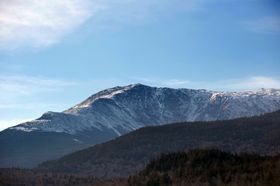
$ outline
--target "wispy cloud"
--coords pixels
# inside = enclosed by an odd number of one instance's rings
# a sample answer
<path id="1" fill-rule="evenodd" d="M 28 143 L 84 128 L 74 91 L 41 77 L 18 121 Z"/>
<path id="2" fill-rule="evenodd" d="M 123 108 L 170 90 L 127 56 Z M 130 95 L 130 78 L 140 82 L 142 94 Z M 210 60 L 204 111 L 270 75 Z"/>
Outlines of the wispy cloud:
<path id="1" fill-rule="evenodd" d="M 245 89 L 249 90 L 249 89 L 268 88 L 280 88 L 280 79 L 278 78 L 267 77 L 261 76 L 256 76 L 252 77 L 243 79 L 231 80 L 228 85 L 226 83 L 224 86 L 229 89 L 233 89 L 240 90 Z"/>
<path id="2" fill-rule="evenodd" d="M 90 17 L 94 9 L 91 5 L 91 0 L 27 0 L 23 1 L 19 0 L 0 0 L 0 49 L 13 49 L 22 46 L 30 46 L 34 47 L 47 46 L 58 42 L 64 35 L 83 23 Z"/>
<path id="3" fill-rule="evenodd" d="M 120 1 L 112 0 L 27 0 L 23 1 L 19 0 L 0 0 L 0 49 L 13 49 L 21 47 L 40 47 L 49 46 L 60 41 L 69 33 L 80 26 L 88 20 L 94 22 L 92 30 L 107 23 L 107 26 L 116 23 L 121 24 L 124 22 L 137 23 L 146 20 L 154 20 L 152 14 L 164 9 L 172 7 L 178 7 L 185 10 L 195 10 L 203 0 L 172 0 L 174 1 L 166 0 L 118 0 Z"/>
<path id="4" fill-rule="evenodd" d="M 0 130 L 13 125 L 18 124 L 31 118 L 35 119 L 35 118 L 40 116 L 43 113 L 49 110 L 55 110 L 59 111 L 66 108 L 68 104 L 65 104 L 64 100 L 57 99 L 52 95 L 62 95 L 67 88 L 72 89 L 77 85 L 76 82 L 69 81 L 60 79 L 56 79 L 43 77 L 22 75 L 0 75 Z"/>
<path id="5" fill-rule="evenodd" d="M 40 100 L 40 98 L 43 98 L 46 94 L 58 91 L 62 91 L 68 87 L 72 87 L 77 84 L 74 82 L 63 80 L 40 77 L 27 76 L 19 75 L 9 75 L 3 76 L 3 74 L 0 78 L 0 110 L 11 109 L 18 109 L 18 108 L 22 109 L 33 110 L 37 108 L 47 108 L 51 106 L 51 101 L 47 102 Z M 0 115 L 1 117 L 1 112 Z"/>
<path id="6" fill-rule="evenodd" d="M 280 17 L 278 16 L 264 16 L 266 17 L 257 18 L 259 19 L 243 22 L 247 29 L 257 32 L 268 33 L 280 33 Z"/>
<path id="7" fill-rule="evenodd" d="M 9 95 L 13 94 L 22 95 L 29 95 L 41 92 L 52 91 L 54 91 L 62 88 L 66 86 L 69 86 L 77 84 L 74 82 L 63 80 L 46 78 L 42 77 L 29 76 L 17 75 L 1 75 L 0 78 L 0 91 L 1 89 L 0 95 L 2 94 Z"/>
<path id="8" fill-rule="evenodd" d="M 64 38 L 76 29 L 88 22 L 88 27 L 90 31 L 97 30 L 101 28 L 115 27 L 113 29 L 125 23 L 134 24 L 140 24 L 156 20 L 161 17 L 159 12 L 164 10 L 173 11 L 181 10 L 186 11 L 194 11 L 199 10 L 206 4 L 214 2 L 219 2 L 219 0 L 208 1 L 204 0 L 131 0 L 55 0 L 0 0 L 0 50 L 13 49 L 25 47 L 34 47 L 36 48 L 49 46 L 58 43 Z M 260 32 L 280 32 L 280 18 L 276 16 L 268 16 L 254 20 L 250 20 L 242 23 L 249 29 Z"/>
<path id="9" fill-rule="evenodd" d="M 194 81 L 179 79 L 171 79 L 149 78 L 133 78 L 139 82 L 149 84 L 155 86 L 160 86 L 178 88 L 183 88 L 204 89 L 212 90 L 231 91 L 256 90 L 256 89 L 265 88 L 279 88 L 280 90 L 280 78 L 261 76 L 254 76 L 250 77 L 237 79 L 230 79 L 219 81 Z"/>

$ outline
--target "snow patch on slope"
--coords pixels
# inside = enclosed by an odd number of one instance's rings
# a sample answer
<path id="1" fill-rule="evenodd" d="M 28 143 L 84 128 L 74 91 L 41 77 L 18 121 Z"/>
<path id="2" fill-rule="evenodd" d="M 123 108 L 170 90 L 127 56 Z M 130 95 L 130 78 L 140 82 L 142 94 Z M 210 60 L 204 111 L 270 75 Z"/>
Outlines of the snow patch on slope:
<path id="1" fill-rule="evenodd" d="M 280 90 L 276 89 L 261 89 L 256 91 L 234 92 L 218 92 L 202 90 L 160 88 L 150 87 L 139 84 L 122 87 L 117 87 L 105 90 L 93 95 L 81 103 L 61 113 L 51 112 L 46 113 L 36 120 L 29 122 L 10 128 L 27 132 L 37 130 L 49 132 L 64 132 L 70 134 L 77 134 L 94 129 L 101 132 L 110 131 L 118 136 L 145 126 L 187 121 L 205 121 L 231 119 L 246 116 L 248 117 L 278 110 L 280 109 Z"/>
<path id="2" fill-rule="evenodd" d="M 130 86 L 122 87 L 117 87 L 108 89 L 100 92 L 90 97 L 86 100 L 83 102 L 79 104 L 74 106 L 74 107 L 69 109 L 64 112 L 67 113 L 72 113 L 70 112 L 76 109 L 79 109 L 86 108 L 90 107 L 96 100 L 101 99 L 111 99 L 115 96 L 119 94 L 123 93 L 128 90 L 132 88 L 137 85 L 128 85 Z"/>

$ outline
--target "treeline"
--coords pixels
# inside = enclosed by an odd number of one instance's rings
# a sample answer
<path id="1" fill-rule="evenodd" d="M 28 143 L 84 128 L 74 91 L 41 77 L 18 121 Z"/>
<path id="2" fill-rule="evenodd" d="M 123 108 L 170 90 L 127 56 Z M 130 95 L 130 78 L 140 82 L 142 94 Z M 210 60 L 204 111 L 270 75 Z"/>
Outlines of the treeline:
<path id="1" fill-rule="evenodd" d="M 129 177 L 128 182 L 130 186 L 180 186 L 184 185 L 193 186 L 222 186 L 226 185 L 231 186 L 280 186 L 280 155 L 274 157 L 245 154 L 236 155 L 216 150 L 192 150 L 187 153 L 183 152 L 164 154 L 149 163 L 144 170 L 140 171 L 138 174 Z"/>
<path id="2" fill-rule="evenodd" d="M 123 179 L 105 180 L 97 178 L 90 176 L 86 176 L 71 174 L 60 173 L 42 172 L 30 170 L 18 169 L 13 168 L 9 169 L 0 169 L 0 186 L 123 186 L 127 185 L 127 180 Z"/>
<path id="3" fill-rule="evenodd" d="M 153 160 L 141 171 L 131 176 L 127 179 L 103 179 L 90 176 L 73 174 L 44 172 L 18 169 L 0 169 L 0 186 L 92 186 L 177 186 L 250 186 L 280 186 L 280 155 L 274 156 L 263 156 L 251 154 L 233 154 L 217 150 L 210 150 L 193 150 L 186 152 L 180 152 L 164 154 Z"/>

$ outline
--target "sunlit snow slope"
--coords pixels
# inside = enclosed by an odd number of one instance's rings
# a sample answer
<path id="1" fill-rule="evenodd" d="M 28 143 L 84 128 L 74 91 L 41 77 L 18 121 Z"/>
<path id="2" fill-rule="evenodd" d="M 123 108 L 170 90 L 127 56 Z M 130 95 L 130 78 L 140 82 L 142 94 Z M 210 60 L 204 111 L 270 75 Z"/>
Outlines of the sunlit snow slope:
<path id="1" fill-rule="evenodd" d="M 9 128 L 0 133 L 0 167 L 8 167 L 12 166 L 25 167 L 32 167 L 45 160 L 57 158 L 67 153 L 99 143 L 103 142 L 142 127 L 152 125 L 160 125 L 170 123 L 189 121 L 200 121 L 223 120 L 241 117 L 258 115 L 269 112 L 275 111 L 280 109 L 280 90 L 274 89 L 261 89 L 257 91 L 235 92 L 216 92 L 203 90 L 181 89 L 161 88 L 151 87 L 139 84 L 135 84 L 122 87 L 117 87 L 105 90 L 93 95 L 81 103 L 63 112 L 48 112 L 44 114 L 38 119 Z"/>

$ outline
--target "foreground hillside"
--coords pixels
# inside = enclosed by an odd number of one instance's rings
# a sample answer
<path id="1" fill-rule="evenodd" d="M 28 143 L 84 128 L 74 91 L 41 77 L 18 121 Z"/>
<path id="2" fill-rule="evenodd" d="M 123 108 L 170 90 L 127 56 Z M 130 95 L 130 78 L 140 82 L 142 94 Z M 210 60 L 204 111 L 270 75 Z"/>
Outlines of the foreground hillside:
<path id="1" fill-rule="evenodd" d="M 17 186 L 22 185 L 29 186 L 33 185 L 68 186 L 86 186 L 90 185 L 97 186 L 186 186 L 246 186 L 280 186 L 280 155 L 274 156 L 263 156 L 248 154 L 242 154 L 238 155 L 224 152 L 217 150 L 212 150 L 191 150 L 187 152 L 175 152 L 167 154 L 162 154 L 149 163 L 146 167 L 139 172 L 131 176 L 127 179 L 110 179 L 108 180 L 100 179 L 90 176 L 73 174 L 45 172 L 14 169 L 0 169 L 0 185 L 10 185 Z"/>
<path id="2" fill-rule="evenodd" d="M 162 155 L 147 165 L 146 168 L 136 175 L 129 178 L 129 186 L 145 186 L 149 185 L 158 186 L 156 185 L 166 186 L 170 185 L 175 186 L 180 186 L 184 185 L 193 186 L 208 186 L 213 185 L 218 186 L 222 186 L 226 185 L 231 186 L 280 186 L 280 156 L 270 157 L 263 157 L 256 155 L 243 154 L 239 155 L 235 155 L 215 150 L 193 150 L 187 153 L 183 152 L 173 153 Z"/>
<path id="3" fill-rule="evenodd" d="M 10 128 L 0 132 L 0 167 L 12 167 L 31 168 L 36 166 L 46 160 L 55 159 L 72 152 L 97 144 L 107 141 L 140 128 L 152 125 L 155 126 L 170 123 L 193 121 L 225 120 L 242 117 L 256 116 L 261 114 L 275 111 L 280 109 L 280 89 L 261 89 L 257 91 L 233 92 L 218 92 L 202 90 L 161 88 L 147 86 L 139 84 L 135 84 L 121 87 L 116 87 L 104 90 L 93 95 L 84 101 L 63 112 L 48 112 L 44 114 L 39 118 Z"/>
<path id="4" fill-rule="evenodd" d="M 280 111 L 257 117 L 236 119 L 227 121 L 204 122 L 184 123 L 174 124 L 162 126 L 143 128 L 113 140 L 63 157 L 57 160 L 45 162 L 37 168 L 42 170 L 68 172 L 73 173 L 88 174 L 100 177 L 126 177 L 141 169 L 145 164 L 158 155 L 162 153 L 199 148 L 214 148 L 226 151 L 235 152 L 245 152 L 271 155 L 280 153 Z"/>
<path id="5" fill-rule="evenodd" d="M 84 176 L 72 174 L 58 173 L 45 172 L 41 172 L 23 169 L 9 168 L 11 169 L 0 169 L 0 186 L 127 186 L 127 180 L 121 179 L 108 180 L 98 179 L 94 177 L 88 176 Z"/>

